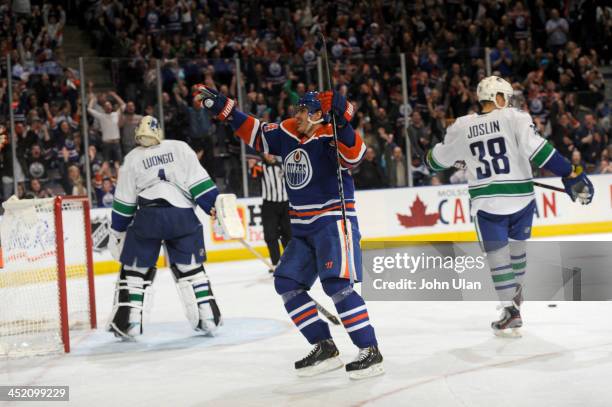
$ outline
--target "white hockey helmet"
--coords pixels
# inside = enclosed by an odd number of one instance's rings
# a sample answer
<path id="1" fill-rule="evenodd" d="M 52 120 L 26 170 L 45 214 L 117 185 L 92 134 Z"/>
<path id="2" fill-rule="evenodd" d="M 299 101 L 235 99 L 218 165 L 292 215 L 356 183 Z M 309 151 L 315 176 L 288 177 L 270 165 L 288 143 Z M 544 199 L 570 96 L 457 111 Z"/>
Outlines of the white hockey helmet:
<path id="1" fill-rule="evenodd" d="M 480 81 L 477 87 L 477 96 L 479 102 L 486 101 L 490 101 L 494 103 L 497 108 L 504 108 L 509 106 L 511 98 L 514 93 L 514 91 L 510 83 L 498 76 L 489 76 Z M 503 95 L 505 102 L 504 106 L 501 106 L 497 103 L 496 96 L 499 92 Z"/>
<path id="2" fill-rule="evenodd" d="M 160 144 L 163 138 L 163 134 L 158 121 L 155 117 L 148 115 L 142 118 L 138 126 L 135 131 L 135 140 L 137 144 L 144 147 L 148 147 L 154 145 Z"/>

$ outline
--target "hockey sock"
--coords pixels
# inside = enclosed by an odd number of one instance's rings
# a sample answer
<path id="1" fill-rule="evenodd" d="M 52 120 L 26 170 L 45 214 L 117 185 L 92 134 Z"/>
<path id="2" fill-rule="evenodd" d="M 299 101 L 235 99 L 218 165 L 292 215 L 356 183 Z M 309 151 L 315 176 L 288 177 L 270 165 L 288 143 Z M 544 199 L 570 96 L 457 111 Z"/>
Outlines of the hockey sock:
<path id="1" fill-rule="evenodd" d="M 376 346 L 377 342 L 374 330 L 370 323 L 366 305 L 362 297 L 356 292 L 355 292 L 347 279 L 335 278 L 331 278 L 322 282 L 323 288 L 326 294 L 332 298 L 343 324 L 353 343 L 360 348 L 366 348 L 370 346 Z"/>
<path id="2" fill-rule="evenodd" d="M 514 271 L 512 267 L 510 256 L 510 249 L 508 244 L 496 250 L 487 252 L 487 258 L 491 272 L 495 289 L 503 306 L 508 306 L 512 305 L 512 300 L 516 291 L 517 283 Z"/>
<path id="3" fill-rule="evenodd" d="M 286 310 L 296 326 L 308 341 L 309 343 L 314 344 L 327 339 L 331 339 L 331 336 L 328 324 L 320 319 L 314 302 L 303 287 L 296 281 L 288 278 L 280 277 L 275 277 L 275 288 L 278 294 L 282 296 Z"/>
<path id="4" fill-rule="evenodd" d="M 510 241 L 510 250 L 511 262 L 517 284 L 523 285 L 523 280 L 525 275 L 527 262 L 526 249 L 526 241 Z"/>

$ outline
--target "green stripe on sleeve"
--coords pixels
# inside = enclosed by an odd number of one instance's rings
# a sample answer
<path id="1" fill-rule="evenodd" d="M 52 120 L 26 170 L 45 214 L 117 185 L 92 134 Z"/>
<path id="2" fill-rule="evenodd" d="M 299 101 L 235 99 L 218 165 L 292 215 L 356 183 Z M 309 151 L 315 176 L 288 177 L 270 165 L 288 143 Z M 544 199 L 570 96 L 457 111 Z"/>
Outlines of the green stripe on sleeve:
<path id="1" fill-rule="evenodd" d="M 430 167 L 436 171 L 442 171 L 446 169 L 448 167 L 445 167 L 440 164 L 434 159 L 433 154 L 433 148 L 428 151 L 427 156 L 427 162 L 429 163 Z"/>
<path id="2" fill-rule="evenodd" d="M 118 201 L 120 200 L 114 199 L 112 208 L 116 212 L 122 215 L 127 216 L 133 216 L 137 209 L 137 205 L 135 204 L 128 204 Z"/>
<path id="3" fill-rule="evenodd" d="M 215 185 L 213 181 L 209 178 L 196 184 L 190 188 L 190 192 L 193 198 L 196 199 L 204 193 L 211 189 L 215 187 Z"/>
<path id="4" fill-rule="evenodd" d="M 532 180 L 527 182 L 511 183 L 495 183 L 480 187 L 472 188 L 469 191 L 470 198 L 473 198 L 481 196 L 506 195 L 522 195 L 534 192 Z"/>
<path id="5" fill-rule="evenodd" d="M 554 148 L 550 143 L 546 142 L 545 142 L 542 148 L 533 156 L 532 161 L 539 167 L 541 167 L 549 158 L 554 152 Z"/>

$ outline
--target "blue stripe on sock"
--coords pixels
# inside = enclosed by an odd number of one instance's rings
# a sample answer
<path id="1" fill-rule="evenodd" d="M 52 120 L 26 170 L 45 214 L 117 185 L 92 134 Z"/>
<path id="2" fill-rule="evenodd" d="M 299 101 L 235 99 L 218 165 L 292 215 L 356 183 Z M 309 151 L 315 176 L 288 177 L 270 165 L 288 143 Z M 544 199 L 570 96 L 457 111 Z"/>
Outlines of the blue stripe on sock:
<path id="1" fill-rule="evenodd" d="M 492 268 L 491 271 L 499 271 L 507 269 L 510 269 L 511 267 L 511 265 L 509 264 L 507 265 L 501 266 L 496 268 Z"/>
<path id="2" fill-rule="evenodd" d="M 501 290 L 510 288 L 514 288 L 516 287 L 516 283 L 512 283 L 512 284 L 504 286 L 495 287 L 495 290 Z"/>
<path id="3" fill-rule="evenodd" d="M 516 260 L 521 259 L 526 257 L 526 253 L 516 256 L 511 255 L 511 260 Z"/>
<path id="4" fill-rule="evenodd" d="M 521 272 L 517 272 L 513 273 L 516 275 L 514 276 L 520 276 L 525 274 L 525 271 Z"/>
<path id="5" fill-rule="evenodd" d="M 209 283 L 202 283 L 204 284 L 200 284 L 192 287 L 194 287 L 194 289 L 197 289 L 203 287 L 208 287 L 209 285 Z"/>

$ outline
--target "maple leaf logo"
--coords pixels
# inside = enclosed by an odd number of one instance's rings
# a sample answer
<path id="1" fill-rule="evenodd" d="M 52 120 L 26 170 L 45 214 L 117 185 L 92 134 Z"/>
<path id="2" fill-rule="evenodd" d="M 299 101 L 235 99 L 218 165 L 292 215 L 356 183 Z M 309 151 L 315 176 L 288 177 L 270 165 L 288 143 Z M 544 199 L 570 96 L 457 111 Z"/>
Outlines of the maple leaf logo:
<path id="1" fill-rule="evenodd" d="M 439 212 L 426 214 L 427 207 L 419 197 L 417 193 L 417 196 L 410 208 L 411 215 L 406 215 L 397 213 L 397 217 L 401 225 L 407 228 L 413 227 L 424 226 L 432 226 L 436 224 L 439 218 Z"/>

